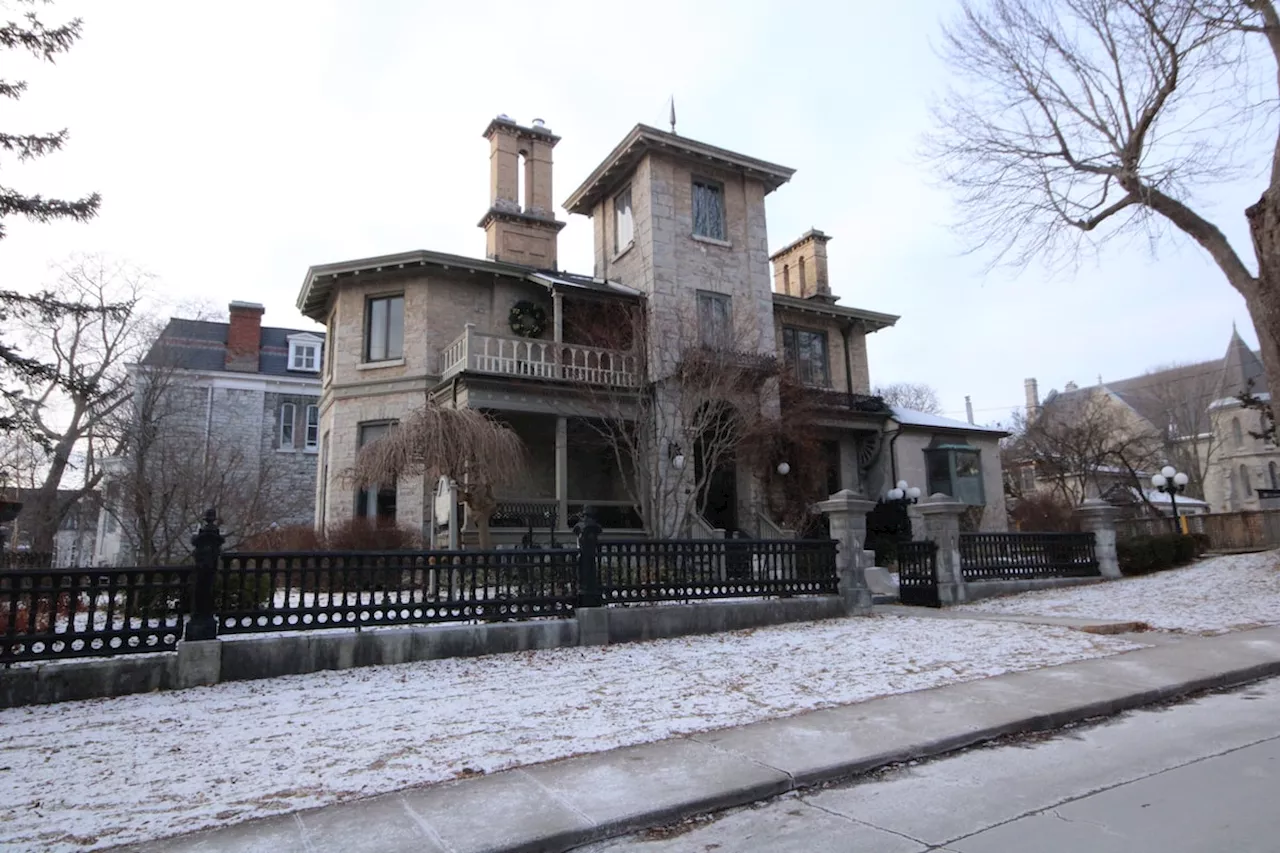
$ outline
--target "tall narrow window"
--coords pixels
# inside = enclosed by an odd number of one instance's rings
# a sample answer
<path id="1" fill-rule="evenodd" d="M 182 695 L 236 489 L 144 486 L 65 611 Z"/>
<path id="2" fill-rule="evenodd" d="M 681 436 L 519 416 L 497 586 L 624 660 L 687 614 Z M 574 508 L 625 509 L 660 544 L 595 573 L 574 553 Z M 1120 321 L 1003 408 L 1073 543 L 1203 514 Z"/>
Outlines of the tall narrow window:
<path id="1" fill-rule="evenodd" d="M 620 252 L 631 244 L 634 238 L 634 223 L 632 211 L 632 198 L 631 187 L 628 186 L 614 198 L 614 254 Z"/>
<path id="2" fill-rule="evenodd" d="M 1246 466 L 1242 464 L 1239 467 L 1239 475 L 1241 486 L 1241 491 L 1242 497 L 1247 498 L 1252 496 L 1252 488 L 1248 470 Z"/>
<path id="3" fill-rule="evenodd" d="M 404 299 L 403 295 L 392 296 L 369 299 L 366 308 L 365 343 L 365 361 L 370 362 L 399 359 L 403 357 L 403 339 Z"/>
<path id="4" fill-rule="evenodd" d="M 1239 418 L 1233 418 L 1232 423 L 1232 435 L 1234 443 L 1237 448 L 1242 448 L 1244 445 L 1243 434 Z"/>
<path id="5" fill-rule="evenodd" d="M 699 180 L 695 180 L 692 185 L 693 213 L 693 234 L 700 236 L 720 240 L 726 240 L 724 200 L 723 186 L 717 182 Z"/>
<path id="6" fill-rule="evenodd" d="M 375 485 L 359 491 L 356 497 L 356 516 L 366 518 L 378 524 L 394 524 L 396 517 L 396 487 L 393 483 Z M 358 446 L 361 448 L 387 434 L 394 424 L 385 422 L 363 424 L 359 425 Z"/>
<path id="7" fill-rule="evenodd" d="M 1268 468 L 1269 474 L 1270 488 L 1274 490 L 1280 489 L 1280 472 L 1278 472 L 1277 465 L 1275 462 L 1270 462 Z"/>
<path id="8" fill-rule="evenodd" d="M 306 409 L 306 418 L 304 444 L 305 449 L 314 450 L 318 447 L 319 437 L 319 411 L 317 405 L 309 405 Z"/>
<path id="9" fill-rule="evenodd" d="M 323 347 L 323 356 L 325 368 L 325 375 L 331 378 L 333 374 L 334 356 L 329 346 Z M 334 329 L 336 318 L 336 311 L 329 316 L 326 328 L 326 345 L 334 340 Z"/>
<path id="10" fill-rule="evenodd" d="M 527 170 L 528 166 L 528 159 L 527 152 L 521 150 L 518 155 L 517 172 L 516 179 L 517 183 L 516 190 L 516 200 L 517 208 L 523 210 L 527 211 L 528 206 L 526 197 L 529 183 Z"/>
<path id="11" fill-rule="evenodd" d="M 806 295 L 807 280 L 805 259 L 803 256 L 798 259 L 798 271 L 800 294 L 802 297 Z"/>
<path id="12" fill-rule="evenodd" d="M 810 386 L 821 387 L 829 387 L 830 379 L 827 337 L 825 332 L 783 327 L 784 358 L 786 365 L 800 383 Z"/>
<path id="13" fill-rule="evenodd" d="M 784 263 L 783 270 L 783 281 L 784 293 L 787 295 L 791 295 L 790 275 L 789 265 Z"/>
<path id="14" fill-rule="evenodd" d="M 284 449 L 291 449 L 294 445 L 295 415 L 295 405 L 291 403 L 284 403 L 280 409 L 279 438 L 279 448 Z"/>
<path id="15" fill-rule="evenodd" d="M 731 297 L 727 295 L 700 291 L 697 295 L 698 303 L 698 316 L 700 343 L 708 347 L 725 347 L 731 342 L 732 334 Z"/>

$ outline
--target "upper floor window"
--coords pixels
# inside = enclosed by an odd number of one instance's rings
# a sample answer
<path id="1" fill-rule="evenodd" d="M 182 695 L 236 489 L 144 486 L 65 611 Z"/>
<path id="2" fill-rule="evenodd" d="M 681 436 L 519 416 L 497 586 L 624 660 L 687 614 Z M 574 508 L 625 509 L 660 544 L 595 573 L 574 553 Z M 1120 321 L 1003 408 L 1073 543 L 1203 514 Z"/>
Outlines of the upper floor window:
<path id="1" fill-rule="evenodd" d="M 697 294 L 698 306 L 698 319 L 700 343 L 704 346 L 713 347 L 727 346 L 732 339 L 732 322 L 731 297 L 727 295 L 702 291 Z"/>
<path id="2" fill-rule="evenodd" d="M 1034 465 L 1026 465 L 1019 469 L 1020 485 L 1020 489 L 1025 493 L 1031 493 L 1036 491 L 1036 473 Z"/>
<path id="3" fill-rule="evenodd" d="M 717 182 L 698 179 L 693 181 L 692 187 L 693 209 L 693 231 L 694 235 L 720 240 L 726 240 L 724 198 L 723 185 Z"/>
<path id="4" fill-rule="evenodd" d="M 614 198 L 614 253 L 620 252 L 631 244 L 634 238 L 634 223 L 632 211 L 632 198 L 631 187 L 628 186 Z"/>
<path id="5" fill-rule="evenodd" d="M 1234 443 L 1237 448 L 1242 448 L 1244 444 L 1243 434 L 1241 424 L 1239 418 L 1232 418 L 1232 436 Z"/>
<path id="6" fill-rule="evenodd" d="M 295 342 L 290 349 L 290 369 L 297 371 L 318 372 L 319 345 L 315 344 Z"/>
<path id="7" fill-rule="evenodd" d="M 825 332 L 784 327 L 783 332 L 784 353 L 786 364 L 801 384 L 812 386 L 829 387 L 830 383 L 827 337 Z"/>
<path id="8" fill-rule="evenodd" d="M 366 362 L 370 362 L 399 359 L 403 357 L 404 295 L 370 298 L 366 303 L 364 356 Z"/>
<path id="9" fill-rule="evenodd" d="M 284 449 L 291 449 L 294 445 L 294 437 L 296 412 L 294 403 L 284 403 L 281 407 L 280 412 L 279 435 L 279 448 Z"/>
<path id="10" fill-rule="evenodd" d="M 1239 474 L 1242 496 L 1247 498 L 1252 496 L 1252 488 L 1249 473 L 1247 467 L 1242 464 L 1239 467 Z"/>
<path id="11" fill-rule="evenodd" d="M 1274 461 L 1269 463 L 1268 468 L 1270 484 L 1270 489 L 1275 490 L 1280 489 L 1280 473 L 1277 468 L 1277 465 Z"/>
<path id="12" fill-rule="evenodd" d="M 980 452 L 962 445 L 942 444 L 925 450 L 928 494 L 945 494 L 965 504 L 979 506 L 985 504 Z"/>
<path id="13" fill-rule="evenodd" d="M 317 405 L 309 405 L 306 409 L 306 415 L 304 445 L 305 449 L 310 450 L 314 450 L 318 448 L 319 440 L 319 410 Z"/>

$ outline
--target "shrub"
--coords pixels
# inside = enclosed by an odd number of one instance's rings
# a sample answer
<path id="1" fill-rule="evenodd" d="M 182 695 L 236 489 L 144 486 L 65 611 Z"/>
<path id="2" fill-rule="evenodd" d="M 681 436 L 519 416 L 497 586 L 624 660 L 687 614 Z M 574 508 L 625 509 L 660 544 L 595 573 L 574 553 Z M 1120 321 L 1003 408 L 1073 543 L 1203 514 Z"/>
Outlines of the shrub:
<path id="1" fill-rule="evenodd" d="M 268 530 L 248 538 L 233 550 L 250 552 L 257 551 L 314 551 L 323 549 L 323 538 L 311 525 L 294 525 Z"/>
<path id="2" fill-rule="evenodd" d="M 1187 564 L 1192 561 L 1201 553 L 1201 543 L 1196 537 L 1177 534 L 1161 534 L 1150 536 L 1141 536 L 1117 541 L 1117 557 L 1122 574 L 1129 576 L 1145 574 Z"/>
<path id="3" fill-rule="evenodd" d="M 1009 508 L 1009 520 L 1014 529 L 1024 532 L 1078 532 L 1078 521 L 1075 516 L 1073 506 L 1052 493 L 1033 493 L 1017 499 Z"/>
<path id="4" fill-rule="evenodd" d="M 412 529 L 371 524 L 368 520 L 359 518 L 349 520 L 330 529 L 324 545 L 327 550 L 338 551 L 382 551 L 419 549 L 422 545 L 421 533 Z"/>

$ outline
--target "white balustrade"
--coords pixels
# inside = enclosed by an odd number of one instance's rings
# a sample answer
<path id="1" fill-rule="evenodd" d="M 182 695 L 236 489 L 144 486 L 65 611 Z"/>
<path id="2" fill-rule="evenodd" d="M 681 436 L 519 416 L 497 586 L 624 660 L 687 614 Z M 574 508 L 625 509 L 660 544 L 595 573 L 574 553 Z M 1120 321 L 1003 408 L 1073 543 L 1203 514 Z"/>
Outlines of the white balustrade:
<path id="1" fill-rule="evenodd" d="M 476 333 L 473 324 L 467 324 L 462 335 L 441 351 L 441 376 L 447 378 L 467 370 L 484 373 L 547 379 L 562 379 L 591 384 L 630 387 L 639 383 L 637 356 L 607 349 L 576 344 L 557 344 L 550 340 L 522 338 Z"/>

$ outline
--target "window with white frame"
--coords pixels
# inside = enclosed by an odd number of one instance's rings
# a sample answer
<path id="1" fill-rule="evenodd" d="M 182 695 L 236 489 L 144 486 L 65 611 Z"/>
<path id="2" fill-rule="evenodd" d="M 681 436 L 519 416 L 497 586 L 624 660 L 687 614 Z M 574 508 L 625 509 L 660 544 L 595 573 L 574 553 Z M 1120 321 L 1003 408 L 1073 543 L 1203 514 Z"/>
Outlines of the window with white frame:
<path id="1" fill-rule="evenodd" d="M 279 432 L 279 449 L 292 449 L 294 445 L 294 439 L 296 408 L 293 403 L 283 403 L 280 409 Z"/>
<path id="2" fill-rule="evenodd" d="M 310 450 L 314 450 L 318 448 L 319 440 L 319 410 L 317 405 L 309 405 L 306 409 L 306 413 L 304 445 L 305 449 Z"/>
<path id="3" fill-rule="evenodd" d="M 307 339 L 290 340 L 289 369 L 293 371 L 310 372 L 320 372 L 321 343 Z"/>
<path id="4" fill-rule="evenodd" d="M 692 182 L 693 231 L 694 235 L 724 241 L 726 237 L 724 199 L 723 185 L 715 181 L 696 179 Z"/>
<path id="5" fill-rule="evenodd" d="M 632 198 L 631 187 L 628 186 L 614 198 L 614 252 L 618 253 L 627 248 L 632 242 L 634 238 L 634 222 L 632 210 Z"/>

